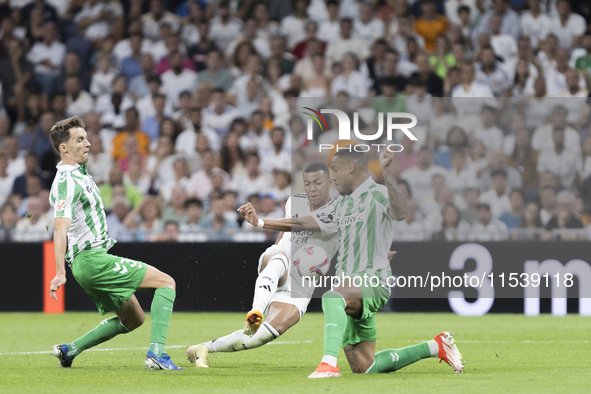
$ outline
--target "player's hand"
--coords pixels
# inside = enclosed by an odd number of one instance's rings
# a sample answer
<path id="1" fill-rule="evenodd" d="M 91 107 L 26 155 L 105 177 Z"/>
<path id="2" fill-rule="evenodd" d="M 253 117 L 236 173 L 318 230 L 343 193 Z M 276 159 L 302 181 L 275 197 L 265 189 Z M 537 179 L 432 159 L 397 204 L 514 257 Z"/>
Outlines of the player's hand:
<path id="1" fill-rule="evenodd" d="M 238 208 L 238 212 L 252 225 L 256 227 L 258 224 L 258 220 L 259 220 L 257 215 L 256 210 L 252 205 L 251 203 L 248 203 Z"/>
<path id="2" fill-rule="evenodd" d="M 65 274 L 56 274 L 56 275 L 50 284 L 50 296 L 57 301 L 58 301 L 58 297 L 55 293 L 58 289 L 66 283 L 66 278 Z"/>
<path id="3" fill-rule="evenodd" d="M 395 251 L 389 251 L 388 254 L 388 260 L 391 261 L 393 257 L 397 252 Z"/>
<path id="4" fill-rule="evenodd" d="M 390 151 L 386 149 L 380 157 L 379 161 L 380 161 L 381 168 L 384 169 L 388 167 L 391 163 L 394 158 L 394 152 L 390 152 Z"/>

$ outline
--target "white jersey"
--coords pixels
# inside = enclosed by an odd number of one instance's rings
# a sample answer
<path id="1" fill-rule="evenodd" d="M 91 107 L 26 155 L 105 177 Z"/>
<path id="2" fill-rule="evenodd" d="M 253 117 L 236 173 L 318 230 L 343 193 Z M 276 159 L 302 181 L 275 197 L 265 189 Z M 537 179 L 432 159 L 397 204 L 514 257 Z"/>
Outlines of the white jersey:
<path id="1" fill-rule="evenodd" d="M 292 252 L 292 245 L 294 254 L 301 246 L 310 245 L 316 245 L 322 247 L 332 259 L 338 249 L 338 235 L 335 233 L 327 235 L 320 232 L 305 231 L 299 232 L 285 232 L 278 245 L 289 257 L 291 262 Z M 335 208 L 335 200 L 331 198 L 327 204 L 312 212 L 310 209 L 309 201 L 305 193 L 296 193 L 287 200 L 285 209 L 286 213 L 286 218 L 311 216 L 316 217 L 321 217 L 332 214 Z"/>

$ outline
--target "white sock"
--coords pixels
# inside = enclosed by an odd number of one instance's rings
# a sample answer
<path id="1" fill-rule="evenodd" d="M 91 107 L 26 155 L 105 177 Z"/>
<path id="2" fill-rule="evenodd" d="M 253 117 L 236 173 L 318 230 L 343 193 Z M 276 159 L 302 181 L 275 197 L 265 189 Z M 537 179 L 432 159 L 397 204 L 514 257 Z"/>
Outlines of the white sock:
<path id="1" fill-rule="evenodd" d="M 251 337 L 244 335 L 243 343 L 245 348 L 244 350 L 256 348 L 261 346 L 274 340 L 281 335 L 269 324 L 265 322 L 259 328 L 255 334 Z"/>
<path id="2" fill-rule="evenodd" d="M 279 281 L 287 271 L 288 264 L 286 256 L 281 255 L 277 255 L 272 257 L 265 268 L 260 273 L 255 284 L 255 290 L 252 309 L 264 312 L 276 291 Z"/>
<path id="3" fill-rule="evenodd" d="M 439 352 L 439 345 L 435 340 L 431 340 L 427 342 L 431 353 L 431 357 L 437 357 Z"/>
<path id="4" fill-rule="evenodd" d="M 337 357 L 336 357 L 329 355 L 324 355 L 321 361 L 321 362 L 326 363 L 334 367 L 337 367 Z"/>
<path id="5" fill-rule="evenodd" d="M 242 330 L 236 331 L 226 336 L 204 343 L 211 353 L 220 352 L 232 352 L 246 350 L 256 348 L 274 340 L 281 335 L 271 326 L 271 325 L 265 322 L 252 337 L 244 334 Z"/>
<path id="6" fill-rule="evenodd" d="M 242 347 L 244 333 L 243 332 L 243 328 L 223 337 L 221 337 L 205 343 L 204 344 L 212 353 L 219 352 L 231 352 L 239 350 L 243 350 Z"/>

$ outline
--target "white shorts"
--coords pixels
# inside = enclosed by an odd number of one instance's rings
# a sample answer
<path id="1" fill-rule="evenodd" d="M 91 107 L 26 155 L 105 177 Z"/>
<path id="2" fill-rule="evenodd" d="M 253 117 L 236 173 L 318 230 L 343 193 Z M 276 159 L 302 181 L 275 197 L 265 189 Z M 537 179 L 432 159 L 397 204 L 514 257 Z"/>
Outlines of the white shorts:
<path id="1" fill-rule="evenodd" d="M 265 316 L 266 316 L 269 306 L 274 302 L 279 302 L 294 305 L 299 311 L 301 317 L 306 311 L 311 298 L 310 297 L 304 298 L 298 298 L 292 297 L 291 287 L 293 282 L 295 282 L 294 278 L 288 276 L 288 279 L 284 285 L 278 287 L 267 308 L 264 312 Z M 268 254 L 275 254 L 280 251 L 285 253 L 282 248 L 277 245 L 272 245 L 260 256 L 257 271 L 260 275 L 263 257 Z M 288 256 L 288 269 L 291 276 L 291 263 Z"/>

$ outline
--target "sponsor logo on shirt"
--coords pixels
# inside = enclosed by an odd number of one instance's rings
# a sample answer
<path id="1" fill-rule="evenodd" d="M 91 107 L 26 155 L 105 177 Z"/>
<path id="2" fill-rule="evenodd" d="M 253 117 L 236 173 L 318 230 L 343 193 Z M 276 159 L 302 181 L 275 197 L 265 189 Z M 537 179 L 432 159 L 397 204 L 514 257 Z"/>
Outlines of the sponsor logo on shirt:
<path id="1" fill-rule="evenodd" d="M 61 200 L 56 204 L 56 207 L 57 211 L 63 211 L 65 207 L 67 201 Z"/>

